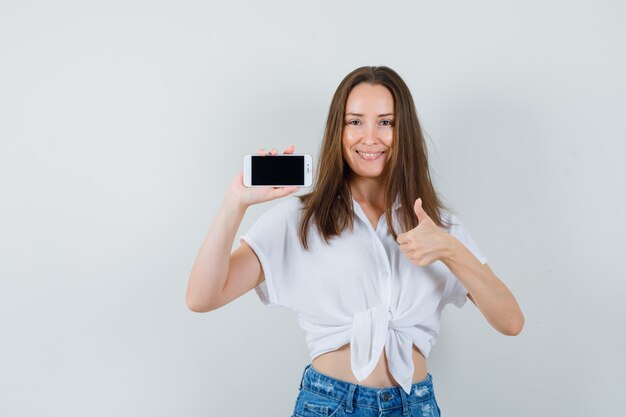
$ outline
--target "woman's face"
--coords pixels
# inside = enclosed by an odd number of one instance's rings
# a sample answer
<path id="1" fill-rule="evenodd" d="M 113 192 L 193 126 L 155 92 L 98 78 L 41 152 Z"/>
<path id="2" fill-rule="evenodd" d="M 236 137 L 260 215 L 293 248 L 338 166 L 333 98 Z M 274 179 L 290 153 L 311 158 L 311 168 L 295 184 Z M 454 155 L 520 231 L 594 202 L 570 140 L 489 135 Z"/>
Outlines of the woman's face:
<path id="1" fill-rule="evenodd" d="M 394 105 L 393 96 L 387 88 L 381 85 L 373 85 L 366 83 L 360 83 L 355 86 L 349 94 L 346 105 L 342 143 L 343 156 L 356 177 L 376 178 L 380 176 L 390 156 L 393 143 L 394 119 Z"/>

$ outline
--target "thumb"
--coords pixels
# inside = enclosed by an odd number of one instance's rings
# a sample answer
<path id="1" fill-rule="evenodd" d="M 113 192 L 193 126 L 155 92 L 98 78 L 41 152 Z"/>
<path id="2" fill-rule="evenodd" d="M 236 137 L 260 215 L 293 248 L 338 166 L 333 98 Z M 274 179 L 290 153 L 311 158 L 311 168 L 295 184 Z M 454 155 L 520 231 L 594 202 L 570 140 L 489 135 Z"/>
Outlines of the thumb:
<path id="1" fill-rule="evenodd" d="M 418 198 L 415 203 L 414 206 L 414 210 L 418 218 L 420 224 L 424 221 L 430 218 L 424 210 L 421 204 L 422 203 L 421 198 Z"/>

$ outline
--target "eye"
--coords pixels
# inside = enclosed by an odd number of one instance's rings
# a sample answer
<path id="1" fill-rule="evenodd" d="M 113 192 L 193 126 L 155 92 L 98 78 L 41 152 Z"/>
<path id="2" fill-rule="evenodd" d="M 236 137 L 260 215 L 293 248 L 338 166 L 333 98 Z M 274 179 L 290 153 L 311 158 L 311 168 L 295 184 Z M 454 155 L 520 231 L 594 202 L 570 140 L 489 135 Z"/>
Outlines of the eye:
<path id="1" fill-rule="evenodd" d="M 353 123 L 353 122 L 360 123 L 360 121 L 358 120 L 351 120 L 346 124 L 351 125 L 356 125 L 354 124 Z"/>
<path id="2" fill-rule="evenodd" d="M 382 119 L 381 124 L 383 123 L 387 123 L 389 124 L 384 124 L 384 126 L 393 126 L 393 121 L 389 120 L 383 120 Z"/>

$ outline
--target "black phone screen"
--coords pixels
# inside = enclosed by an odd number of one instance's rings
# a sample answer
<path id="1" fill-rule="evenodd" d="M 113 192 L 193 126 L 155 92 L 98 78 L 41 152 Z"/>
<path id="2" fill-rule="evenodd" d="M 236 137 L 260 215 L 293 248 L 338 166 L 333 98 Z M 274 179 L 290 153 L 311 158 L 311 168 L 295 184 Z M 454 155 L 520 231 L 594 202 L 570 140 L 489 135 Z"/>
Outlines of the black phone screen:
<path id="1" fill-rule="evenodd" d="M 287 186 L 294 185 L 304 185 L 304 156 L 297 155 L 293 156 L 272 155 L 266 156 L 252 155 L 251 160 L 251 185 L 255 186 L 272 185 L 283 185 Z"/>

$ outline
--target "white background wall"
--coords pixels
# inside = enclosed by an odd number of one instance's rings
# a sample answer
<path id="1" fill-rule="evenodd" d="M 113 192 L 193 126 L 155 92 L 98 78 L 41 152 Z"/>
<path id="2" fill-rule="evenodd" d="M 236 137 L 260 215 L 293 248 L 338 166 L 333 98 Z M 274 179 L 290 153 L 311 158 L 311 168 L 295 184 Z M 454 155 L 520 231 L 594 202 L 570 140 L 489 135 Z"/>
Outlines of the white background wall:
<path id="1" fill-rule="evenodd" d="M 473 304 L 445 309 L 442 331 L 428 362 L 443 416 L 567 416 L 618 415 L 625 409 L 624 215 L 626 75 L 626 7 L 623 1 L 445 1 L 282 1 L 213 3 L 205 1 L 1 1 L 0 15 L 0 416 L 288 416 L 292 412 L 302 371 L 309 359 L 303 335 L 291 310 L 265 308 L 252 291 L 219 310 L 205 314 L 191 313 L 184 304 L 187 280 L 197 250 L 244 155 L 262 147 L 283 149 L 290 144 L 316 158 L 331 95 L 347 72 L 365 64 L 394 67 L 410 86 L 430 144 L 434 181 L 448 204 L 458 212 L 498 276 L 507 284 L 523 308 L 527 325 L 518 337 L 507 337 L 493 330 Z M 272 202 L 250 208 L 239 231 L 244 232 Z"/>

